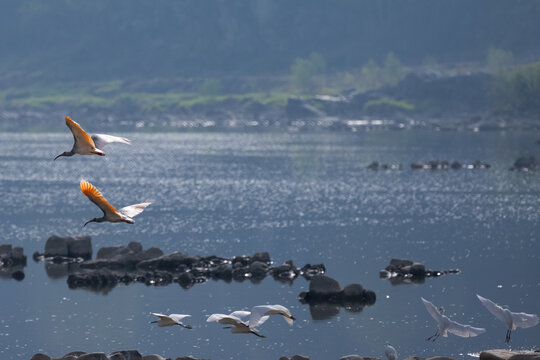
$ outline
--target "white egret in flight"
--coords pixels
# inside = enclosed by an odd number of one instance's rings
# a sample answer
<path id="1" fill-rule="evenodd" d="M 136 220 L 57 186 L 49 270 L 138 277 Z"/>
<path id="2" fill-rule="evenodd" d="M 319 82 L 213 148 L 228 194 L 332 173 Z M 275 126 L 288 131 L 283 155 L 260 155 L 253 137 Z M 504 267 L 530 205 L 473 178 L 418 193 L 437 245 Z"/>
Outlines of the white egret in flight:
<path id="1" fill-rule="evenodd" d="M 188 329 L 192 329 L 192 326 L 190 325 L 183 324 L 181 320 L 187 317 L 189 317 L 192 315 L 178 314 L 174 314 L 166 315 L 158 313 L 149 313 L 152 315 L 159 317 L 160 320 L 153 321 L 150 323 L 156 323 L 160 327 L 172 326 L 177 325 Z"/>
<path id="2" fill-rule="evenodd" d="M 224 314 L 212 314 L 207 318 L 207 322 L 217 322 L 221 324 L 230 325 L 230 326 L 224 328 L 231 328 L 231 333 L 250 333 L 255 335 L 259 337 L 266 337 L 260 334 L 257 329 L 257 326 L 265 322 L 268 318 L 268 316 L 264 316 L 256 323 L 248 321 L 244 321 L 241 319 L 245 318 L 251 314 L 249 311 L 235 311 L 228 315 Z"/>
<path id="3" fill-rule="evenodd" d="M 127 144 L 131 144 L 131 141 L 125 138 L 102 134 L 95 134 L 91 136 L 81 128 L 79 124 L 71 119 L 70 117 L 66 116 L 65 119 L 66 124 L 73 134 L 74 139 L 74 143 L 71 151 L 62 153 L 54 158 L 54 160 L 62 156 L 73 156 L 74 154 L 87 155 L 97 155 L 104 156 L 105 154 L 102 150 L 105 145 L 114 142 L 119 142 Z"/>
<path id="4" fill-rule="evenodd" d="M 85 180 L 81 180 L 80 185 L 81 191 L 95 204 L 102 210 L 104 215 L 100 218 L 94 218 L 86 222 L 84 226 L 91 222 L 102 222 L 106 221 L 111 222 L 125 222 L 130 224 L 134 223 L 133 217 L 141 213 L 152 202 L 145 202 L 128 206 L 117 210 L 110 204 L 94 186 Z"/>
<path id="5" fill-rule="evenodd" d="M 293 325 L 293 321 L 296 320 L 295 318 L 287 308 L 281 305 L 259 305 L 255 306 L 251 309 L 251 313 L 249 321 L 250 324 L 254 324 L 258 323 L 261 318 L 265 316 L 274 315 L 281 315 L 286 322 L 291 326 Z"/>
<path id="6" fill-rule="evenodd" d="M 461 337 L 473 337 L 482 334 L 486 331 L 484 328 L 476 328 L 469 325 L 464 325 L 451 320 L 446 316 L 441 313 L 432 303 L 423 298 L 421 299 L 430 315 L 436 320 L 437 324 L 437 329 L 436 333 L 428 338 L 426 339 L 434 341 L 441 335 L 444 337 L 448 337 L 448 332 Z"/>
<path id="7" fill-rule="evenodd" d="M 508 328 L 506 336 L 505 342 L 510 342 L 511 331 L 515 330 L 519 327 L 523 328 L 527 328 L 535 326 L 539 323 L 538 315 L 534 314 L 512 312 L 508 309 L 500 306 L 488 299 L 481 296 L 477 294 L 478 298 L 484 307 L 498 319 L 504 323 Z"/>
<path id="8" fill-rule="evenodd" d="M 396 349 L 388 343 L 386 343 L 385 348 L 385 354 L 388 360 L 397 360 L 398 355 Z"/>

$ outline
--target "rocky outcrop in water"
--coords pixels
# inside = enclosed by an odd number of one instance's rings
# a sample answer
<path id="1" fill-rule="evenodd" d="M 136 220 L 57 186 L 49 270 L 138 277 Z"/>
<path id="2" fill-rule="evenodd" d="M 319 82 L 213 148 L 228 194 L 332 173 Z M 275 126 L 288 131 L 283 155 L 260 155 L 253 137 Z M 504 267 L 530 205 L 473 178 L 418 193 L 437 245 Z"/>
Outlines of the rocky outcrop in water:
<path id="1" fill-rule="evenodd" d="M 0 246 L 0 277 L 7 278 L 12 278 L 19 281 L 23 280 L 25 276 L 23 269 L 27 264 L 27 260 L 26 256 L 22 247 L 14 247 L 10 244 L 4 244 Z"/>
<path id="2" fill-rule="evenodd" d="M 487 350 L 480 353 L 479 359 L 482 360 L 540 360 L 540 350 L 530 351 L 512 351 L 501 349 L 496 349 L 492 350 Z"/>
<path id="3" fill-rule="evenodd" d="M 367 169 L 375 171 L 384 170 L 400 170 L 403 168 L 402 164 L 388 164 L 382 163 L 381 165 L 378 161 L 374 161 L 368 165 Z"/>
<path id="4" fill-rule="evenodd" d="M 342 306 L 348 311 L 353 312 L 360 312 L 367 305 L 373 305 L 376 300 L 376 296 L 373 291 L 364 289 L 361 284 L 351 284 L 342 289 L 339 283 L 334 279 L 324 275 L 316 275 L 311 278 L 308 292 L 301 292 L 299 295 L 299 301 L 303 304 L 309 304 L 311 316 L 315 320 L 321 320 L 330 318 L 338 314 Z"/>
<path id="5" fill-rule="evenodd" d="M 113 352 L 107 355 L 106 353 L 102 352 L 87 353 L 83 351 L 72 351 L 59 358 L 51 358 L 50 356 L 40 353 L 34 355 L 30 360 L 173 360 L 169 358 L 165 358 L 160 355 L 152 354 L 144 356 L 140 354 L 140 352 L 136 350 L 124 350 Z M 201 359 L 190 356 L 177 357 L 176 360 L 204 360 L 206 359 Z"/>
<path id="6" fill-rule="evenodd" d="M 423 264 L 406 259 L 395 259 L 391 259 L 390 264 L 384 269 L 379 272 L 380 278 L 387 279 L 394 285 L 419 283 L 423 283 L 426 277 L 438 277 L 445 274 L 456 274 L 460 271 L 456 269 L 448 270 L 427 270 Z"/>
<path id="7" fill-rule="evenodd" d="M 64 237 L 53 235 L 47 239 L 43 256 L 48 257 L 59 257 L 58 261 L 64 258 L 80 258 L 86 260 L 92 258 L 92 250 L 91 239 L 89 236 L 69 237 Z"/>
<path id="8" fill-rule="evenodd" d="M 456 161 L 451 162 L 447 161 L 434 160 L 423 163 L 419 162 L 411 163 L 411 170 L 446 170 L 451 169 L 455 170 L 464 169 L 474 170 L 483 169 L 488 169 L 492 166 L 490 164 L 477 160 L 469 164 Z"/>
<path id="9" fill-rule="evenodd" d="M 38 260 L 44 260 L 47 273 L 54 278 L 67 276 L 67 283 L 70 288 L 83 288 L 98 291 L 107 292 L 119 284 L 142 283 L 154 286 L 168 285 L 172 283 L 177 283 L 184 288 L 189 288 L 194 285 L 208 280 L 239 281 L 249 280 L 255 283 L 259 282 L 267 276 L 271 276 L 279 282 L 290 283 L 300 276 L 309 279 L 315 275 L 323 274 L 325 270 L 324 265 L 320 264 L 314 265 L 307 264 L 301 268 L 296 268 L 291 259 L 282 265 L 274 266 L 269 254 L 265 252 L 260 252 L 250 256 L 243 255 L 230 258 L 226 258 L 215 256 L 190 256 L 184 253 L 177 252 L 166 254 L 158 248 L 154 247 L 144 250 L 139 242 L 132 242 L 125 246 L 113 246 L 100 248 L 95 259 L 83 260 L 80 256 L 72 257 L 68 255 L 80 255 L 80 252 L 76 253 L 65 250 L 65 244 L 72 244 L 77 243 L 69 238 L 50 237 L 54 240 L 46 241 L 55 245 L 45 249 L 49 251 L 43 254 L 35 254 L 34 258 Z M 89 246 L 90 250 L 86 252 L 91 254 L 91 242 L 89 237 L 81 240 Z M 61 255 L 47 256 L 58 252 L 51 252 L 51 248 L 60 249 Z"/>
<path id="10" fill-rule="evenodd" d="M 540 170 L 540 161 L 538 160 L 533 156 L 530 156 L 526 157 L 521 157 L 516 160 L 510 170 L 525 171 L 523 172 L 531 171 L 535 171 Z"/>
<path id="11" fill-rule="evenodd" d="M 290 358 L 285 356 L 279 358 L 279 360 L 309 360 L 310 358 L 310 357 L 303 355 L 295 355 L 291 357 Z"/>

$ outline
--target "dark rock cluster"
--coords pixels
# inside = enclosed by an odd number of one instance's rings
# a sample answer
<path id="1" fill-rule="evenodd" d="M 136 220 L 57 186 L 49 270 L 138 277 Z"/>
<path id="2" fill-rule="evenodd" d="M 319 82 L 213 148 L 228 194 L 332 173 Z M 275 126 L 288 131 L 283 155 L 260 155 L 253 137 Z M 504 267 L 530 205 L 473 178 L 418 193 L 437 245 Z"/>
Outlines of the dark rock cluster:
<path id="1" fill-rule="evenodd" d="M 19 281 L 23 280 L 25 276 L 23 270 L 27 263 L 27 259 L 23 252 L 23 247 L 14 247 L 10 244 L 4 244 L 0 246 L 0 277 L 7 278 L 12 278 Z"/>
<path id="2" fill-rule="evenodd" d="M 66 256 L 64 249 L 61 256 L 49 251 L 53 246 L 48 243 L 53 242 L 56 248 L 65 249 L 61 244 L 62 240 L 71 246 L 81 241 L 90 246 L 85 255 L 91 254 L 91 245 L 90 238 L 76 239 L 53 236 L 47 241 L 45 254 L 35 254 L 35 258 L 45 260 L 47 273 L 53 277 L 68 276 L 67 283 L 70 288 L 84 288 L 99 291 L 108 291 L 120 283 L 127 284 L 137 282 L 155 286 L 177 283 L 184 288 L 189 288 L 195 284 L 203 282 L 209 279 L 229 281 L 243 281 L 248 279 L 256 283 L 270 275 L 280 282 L 290 283 L 300 275 L 310 280 L 312 276 L 325 273 L 325 269 L 323 264 L 313 265 L 307 264 L 301 268 L 297 268 L 290 259 L 284 265 L 273 266 L 268 252 L 260 252 L 250 256 L 243 255 L 230 258 L 226 258 L 215 256 L 190 256 L 186 254 L 177 252 L 166 254 L 158 248 L 154 247 L 144 250 L 140 243 L 132 242 L 125 246 L 104 247 L 98 250 L 96 259 L 81 260 L 80 256 L 73 258 Z"/>
<path id="3" fill-rule="evenodd" d="M 52 358 L 47 355 L 39 353 L 34 355 L 30 360 L 173 360 L 167 357 L 167 359 L 159 355 L 154 354 L 143 356 L 136 350 L 121 350 L 123 351 L 118 351 L 108 354 L 101 352 L 87 353 L 83 351 L 72 351 L 59 358 Z M 189 356 L 175 358 L 178 360 L 205 360 Z"/>
<path id="4" fill-rule="evenodd" d="M 309 304 L 311 316 L 315 320 L 321 320 L 330 318 L 338 314 L 342 306 L 348 311 L 355 312 L 359 312 L 367 305 L 373 305 L 376 300 L 376 296 L 373 291 L 364 289 L 361 284 L 352 284 L 348 285 L 342 289 L 340 285 L 336 280 L 324 275 L 316 275 L 311 278 L 310 284 L 308 292 L 301 292 L 299 295 L 299 301 L 304 304 Z"/>
<path id="5" fill-rule="evenodd" d="M 517 159 L 514 163 L 510 170 L 525 171 L 523 172 L 540 170 L 540 161 L 538 160 L 533 156 L 525 156 Z"/>
<path id="6" fill-rule="evenodd" d="M 427 270 L 424 265 L 420 263 L 405 259 L 398 259 L 394 258 L 386 268 L 380 271 L 380 278 L 387 279 L 394 285 L 418 283 L 423 283 L 426 277 L 437 277 L 446 274 L 456 274 L 460 271 L 456 269 L 448 270 Z"/>
<path id="7" fill-rule="evenodd" d="M 449 162 L 449 161 L 432 160 L 427 162 L 419 162 L 411 163 L 411 169 L 416 170 L 446 170 L 451 169 L 455 170 L 464 169 L 469 169 L 473 170 L 482 169 L 487 169 L 492 166 L 488 163 L 482 162 L 477 160 L 470 164 L 458 162 L 458 161 Z"/>
<path id="8" fill-rule="evenodd" d="M 381 164 L 376 161 L 374 161 L 368 165 L 367 169 L 376 171 L 381 170 L 400 170 L 403 168 L 402 164 L 398 163 L 399 164 Z"/>

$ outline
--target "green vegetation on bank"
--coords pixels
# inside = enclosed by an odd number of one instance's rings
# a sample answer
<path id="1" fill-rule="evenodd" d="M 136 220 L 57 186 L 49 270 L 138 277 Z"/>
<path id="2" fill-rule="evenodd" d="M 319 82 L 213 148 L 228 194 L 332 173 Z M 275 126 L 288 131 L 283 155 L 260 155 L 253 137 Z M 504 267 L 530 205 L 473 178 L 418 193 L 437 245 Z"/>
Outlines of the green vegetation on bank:
<path id="1" fill-rule="evenodd" d="M 41 110 L 57 108 L 89 108 L 110 111 L 119 110 L 151 112 L 200 110 L 205 108 L 220 107 L 244 108 L 250 110 L 254 104 L 258 106 L 263 105 L 284 109 L 290 94 L 309 98 L 318 95 L 335 95 L 351 89 L 366 91 L 396 86 L 410 70 L 390 51 L 383 61 L 378 63 L 371 59 L 356 70 L 347 72 L 328 70 L 323 56 L 314 52 L 306 58 L 298 58 L 292 63 L 289 75 L 264 78 L 237 77 L 219 78 L 200 78 L 140 79 L 50 84 L 41 84 L 0 89 L 0 108 L 27 108 Z M 468 66 L 467 71 L 488 71 L 492 76 L 487 94 L 493 111 L 532 114 L 540 114 L 540 62 L 517 65 L 511 52 L 491 47 L 487 53 L 486 61 L 475 68 Z M 383 95 L 385 90 L 381 90 L 381 98 L 370 100 L 362 106 L 365 113 L 381 113 L 395 111 L 416 112 L 426 108 L 427 104 L 405 98 L 395 98 Z M 423 69 L 444 73 L 444 68 L 433 59 L 428 59 Z M 432 101 L 428 107 L 436 109 L 437 103 Z"/>

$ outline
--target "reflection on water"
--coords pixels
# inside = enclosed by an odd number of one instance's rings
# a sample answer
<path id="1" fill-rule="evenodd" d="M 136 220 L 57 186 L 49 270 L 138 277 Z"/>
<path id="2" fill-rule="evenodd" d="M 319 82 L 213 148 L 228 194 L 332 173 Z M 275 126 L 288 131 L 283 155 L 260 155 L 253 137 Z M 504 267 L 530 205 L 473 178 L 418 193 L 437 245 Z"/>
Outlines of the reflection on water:
<path id="1" fill-rule="evenodd" d="M 50 233 L 68 236 L 90 235 L 96 248 L 140 242 L 144 248 L 158 247 L 166 253 L 216 254 L 225 258 L 268 251 L 277 265 L 293 259 L 296 264 L 325 264 L 326 274 L 344 284 L 358 283 L 378 294 L 376 303 L 353 313 L 330 304 L 322 321 L 314 321 L 310 308 L 299 303 L 297 297 L 310 286 L 305 278 L 282 282 L 267 277 L 259 283 L 210 280 L 187 289 L 177 286 L 118 285 L 108 294 L 70 290 L 66 285 L 65 268 L 28 262 L 24 281 L 0 280 L 3 300 L 0 310 L 0 357 L 28 359 L 38 351 L 58 357 L 72 350 L 105 351 L 136 348 L 145 354 L 156 353 L 173 358 L 189 354 L 202 358 L 227 359 L 251 358 L 276 359 L 283 355 L 300 353 L 322 358 L 337 358 L 350 353 L 380 357 L 387 340 L 403 355 L 448 355 L 453 356 L 506 346 L 499 336 L 500 324 L 482 309 L 474 294 L 480 293 L 527 312 L 537 313 L 540 288 L 536 275 L 540 253 L 537 239 L 540 216 L 538 173 L 508 171 L 518 156 L 537 155 L 536 133 L 377 131 L 349 134 L 131 134 L 132 146 L 113 145 L 106 157 L 76 156 L 52 162 L 52 158 L 72 141 L 63 134 L 0 134 L 0 232 L 4 242 L 23 247 L 28 255 L 41 250 Z M 209 313 L 223 313 L 268 303 L 288 306 L 298 319 L 292 328 L 286 330 L 272 322 L 265 324 L 265 339 L 235 335 L 204 323 Z M 113 203 L 126 204 L 151 198 L 155 201 L 133 224 L 97 224 L 83 228 L 84 221 L 95 216 L 95 207 L 79 192 L 79 179 L 89 179 Z M 486 334 L 470 339 L 451 337 L 425 344 L 424 335 L 433 325 L 420 300 L 421 295 L 444 307 L 450 316 L 487 328 Z M 393 257 L 414 259 L 438 269 L 460 269 L 460 276 L 442 276 L 426 283 L 400 287 L 379 279 L 379 272 Z M 480 171 L 413 171 L 408 165 L 397 171 L 373 171 L 366 168 L 375 161 L 381 164 L 408 164 L 431 159 L 456 159 L 467 165 L 479 158 L 492 166 Z M 182 332 L 148 326 L 148 312 L 193 314 L 193 330 Z M 517 331 L 511 342 L 512 349 L 531 348 L 540 336 L 539 326 Z"/>

